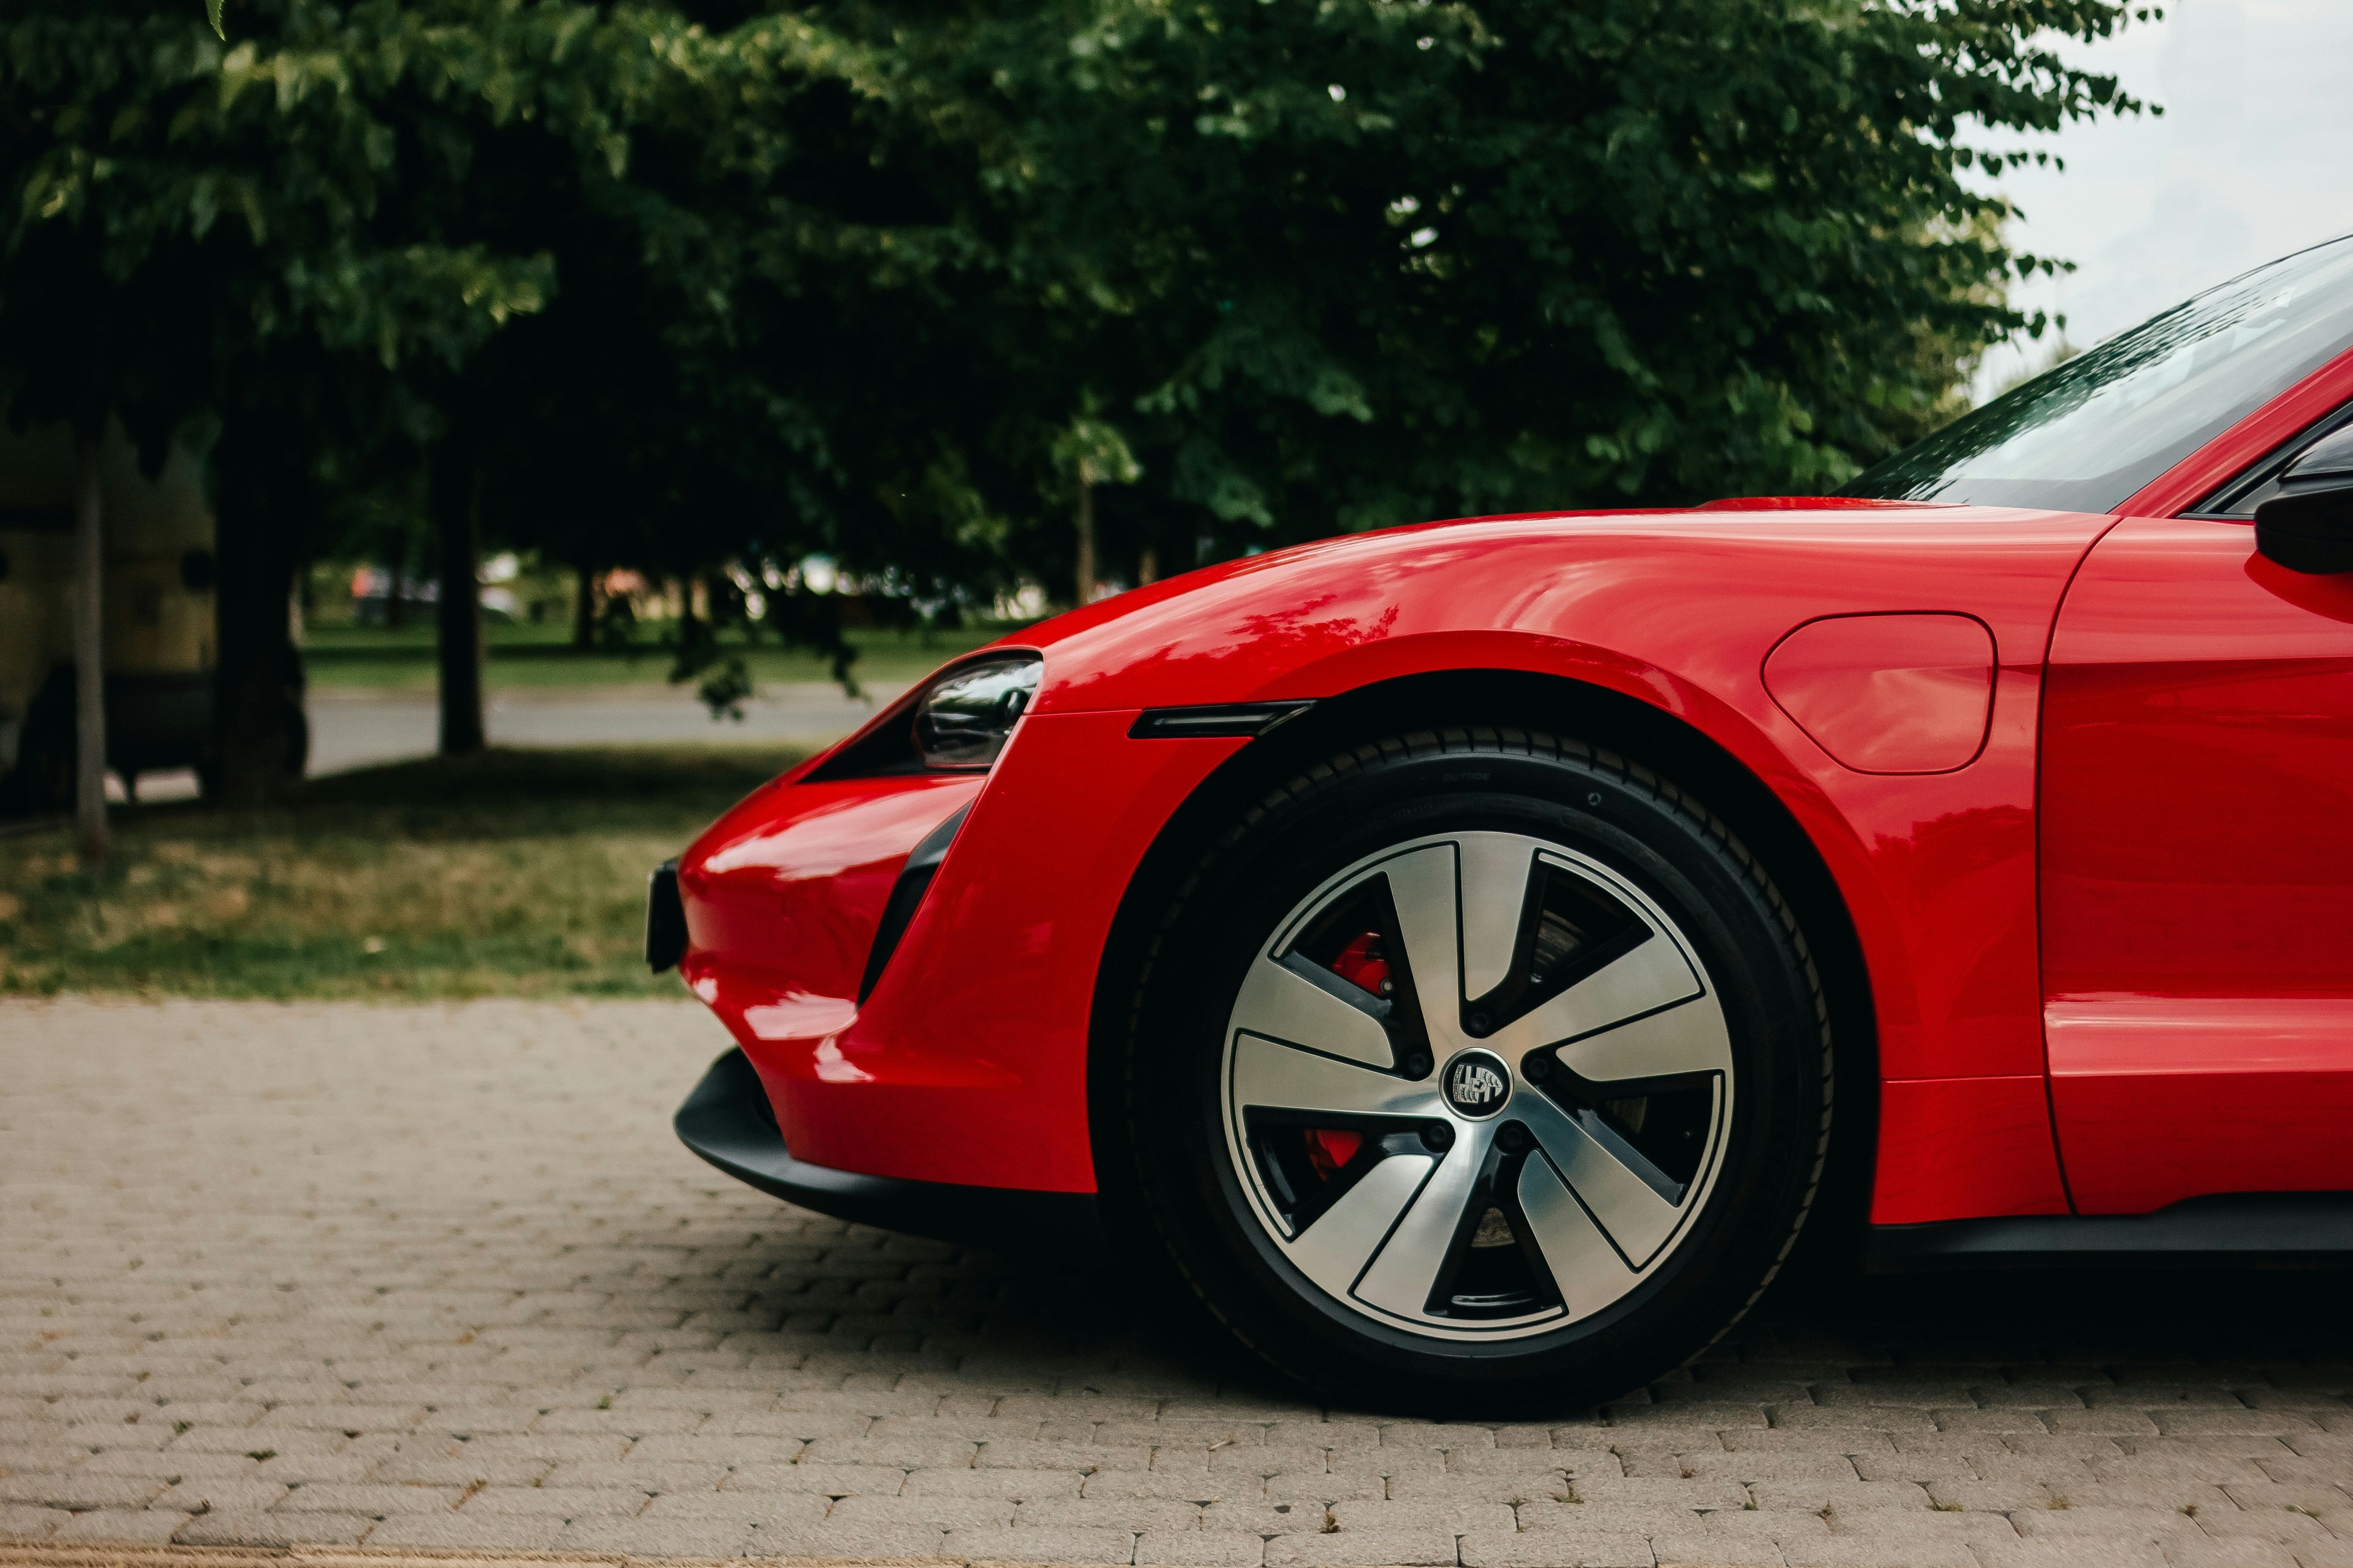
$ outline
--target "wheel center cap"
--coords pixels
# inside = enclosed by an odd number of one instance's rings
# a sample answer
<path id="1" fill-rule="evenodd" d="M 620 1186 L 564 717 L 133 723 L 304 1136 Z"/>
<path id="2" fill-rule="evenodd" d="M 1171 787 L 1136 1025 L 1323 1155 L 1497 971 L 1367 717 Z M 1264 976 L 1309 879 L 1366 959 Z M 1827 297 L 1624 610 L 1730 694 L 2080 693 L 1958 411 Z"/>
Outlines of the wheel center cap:
<path id="1" fill-rule="evenodd" d="M 1501 1111 L 1512 1094 L 1510 1071 L 1499 1057 L 1483 1050 L 1472 1049 L 1461 1052 L 1448 1062 L 1442 1079 L 1443 1093 L 1450 1107 L 1460 1116 L 1482 1120 Z"/>

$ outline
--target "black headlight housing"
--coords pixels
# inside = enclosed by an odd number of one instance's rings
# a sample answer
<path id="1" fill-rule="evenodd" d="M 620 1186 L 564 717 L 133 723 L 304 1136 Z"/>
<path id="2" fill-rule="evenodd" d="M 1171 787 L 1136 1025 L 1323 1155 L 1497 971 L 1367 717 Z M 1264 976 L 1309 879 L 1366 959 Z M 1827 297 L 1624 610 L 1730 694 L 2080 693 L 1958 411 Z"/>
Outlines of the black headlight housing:
<path id="1" fill-rule="evenodd" d="M 978 660 L 933 679 L 915 702 L 911 738 L 913 751 L 927 771 L 983 772 L 999 756 L 1015 725 L 1038 691 L 1043 665 L 1035 656 L 1014 655 Z"/>
<path id="2" fill-rule="evenodd" d="M 934 675 L 907 700 L 895 719 L 851 742 L 805 776 L 811 781 L 910 774 L 985 773 L 996 762 L 1039 689 L 1042 675 L 1042 657 L 1031 650 L 987 650 Z"/>

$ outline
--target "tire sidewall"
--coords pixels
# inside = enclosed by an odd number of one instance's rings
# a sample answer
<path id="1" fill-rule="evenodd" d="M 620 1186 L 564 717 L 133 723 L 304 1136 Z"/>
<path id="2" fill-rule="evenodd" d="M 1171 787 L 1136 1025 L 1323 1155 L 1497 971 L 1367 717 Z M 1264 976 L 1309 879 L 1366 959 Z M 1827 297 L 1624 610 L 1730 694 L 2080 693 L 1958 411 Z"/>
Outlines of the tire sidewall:
<path id="1" fill-rule="evenodd" d="M 1668 787 L 1603 755 L 1451 745 L 1424 736 L 1360 752 L 1272 797 L 1211 853 L 1180 899 L 1145 978 L 1129 1068 L 1129 1124 L 1145 1201 L 1166 1246 L 1204 1301 L 1242 1340 L 1284 1370 L 1333 1392 L 1381 1390 L 1426 1409 L 1482 1408 L 1606 1397 L 1687 1359 L 1720 1333 L 1756 1294 L 1794 1237 L 1820 1170 L 1827 1102 L 1819 1013 L 1793 926 L 1729 837 Z M 1733 1118 L 1712 1190 L 1665 1259 L 1623 1299 L 1555 1331 L 1514 1340 L 1451 1342 L 1386 1325 L 1335 1300 L 1293 1268 L 1256 1219 L 1227 1148 L 1219 1090 L 1227 1024 L 1245 971 L 1280 922 L 1335 873 L 1405 841 L 1482 828 L 1521 833 L 1593 858 L 1635 884 L 1680 925 L 1719 997 L 1734 1047 Z"/>

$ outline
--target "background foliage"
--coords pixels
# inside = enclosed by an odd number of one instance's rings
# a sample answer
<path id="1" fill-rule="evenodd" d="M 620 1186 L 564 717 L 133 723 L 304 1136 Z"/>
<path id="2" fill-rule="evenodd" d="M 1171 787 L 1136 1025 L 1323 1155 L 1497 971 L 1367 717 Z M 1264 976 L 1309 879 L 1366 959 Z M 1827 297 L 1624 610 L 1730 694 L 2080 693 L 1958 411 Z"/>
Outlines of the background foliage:
<path id="1" fill-rule="evenodd" d="M 227 0 L 219 36 L 192 0 L 18 0 L 0 18 L 0 380 L 15 419 L 123 417 L 152 453 L 175 432 L 208 431 L 222 531 L 225 724 L 260 735 L 292 654 L 270 623 L 299 563 L 359 521 L 375 547 L 438 510 L 473 509 L 490 538 L 577 564 L 708 577 L 712 618 L 746 615 L 748 581 L 778 632 L 843 650 L 839 605 L 790 571 L 822 552 L 907 614 L 976 605 L 1025 580 L 1069 590 L 1081 450 L 1118 455 L 1092 483 L 1104 575 L 1124 578 L 1319 534 L 1464 513 L 1821 490 L 1948 416 L 1975 355 L 2028 322 L 2003 304 L 2005 282 L 2046 262 L 2005 249 L 2000 203 L 1966 181 L 1987 135 L 2136 105 L 2056 51 L 2125 25 L 2126 0 L 846 0 L 589 5 L 547 0 Z M 684 637 L 681 668 L 716 656 Z"/>

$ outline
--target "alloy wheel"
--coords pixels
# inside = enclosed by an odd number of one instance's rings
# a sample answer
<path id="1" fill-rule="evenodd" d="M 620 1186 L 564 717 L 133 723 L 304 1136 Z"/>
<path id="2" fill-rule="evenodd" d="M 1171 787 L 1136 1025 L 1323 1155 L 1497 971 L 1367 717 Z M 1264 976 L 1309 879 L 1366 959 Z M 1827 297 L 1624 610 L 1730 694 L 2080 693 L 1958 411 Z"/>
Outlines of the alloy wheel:
<path id="1" fill-rule="evenodd" d="M 1510 832 L 1466 832 L 1416 838 L 1350 865 L 1293 908 L 1251 961 L 1226 1026 L 1221 1084 L 1227 1152 L 1248 1205 L 1274 1248 L 1321 1293 L 1351 1312 L 1398 1331 L 1440 1340 L 1500 1340 L 1544 1334 L 1601 1311 L 1657 1272 L 1707 1201 L 1736 1109 L 1734 1055 L 1723 1006 L 1692 943 L 1651 898 L 1609 867 L 1559 845 Z"/>

